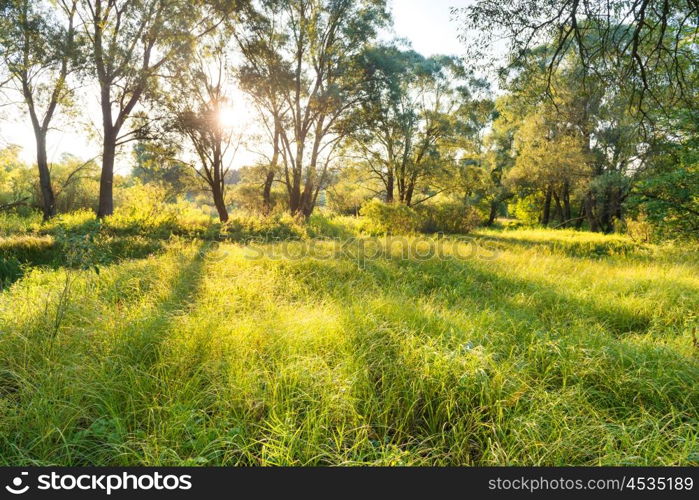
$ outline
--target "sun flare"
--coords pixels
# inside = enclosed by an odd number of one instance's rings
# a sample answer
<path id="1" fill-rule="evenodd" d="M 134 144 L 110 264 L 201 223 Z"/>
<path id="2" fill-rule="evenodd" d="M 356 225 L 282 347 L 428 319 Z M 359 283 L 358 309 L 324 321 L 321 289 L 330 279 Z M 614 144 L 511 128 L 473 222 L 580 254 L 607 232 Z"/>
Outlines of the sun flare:
<path id="1" fill-rule="evenodd" d="M 239 122 L 238 117 L 235 110 L 233 106 L 227 104 L 220 107 L 218 113 L 218 121 L 220 126 L 224 128 L 231 128 Z"/>

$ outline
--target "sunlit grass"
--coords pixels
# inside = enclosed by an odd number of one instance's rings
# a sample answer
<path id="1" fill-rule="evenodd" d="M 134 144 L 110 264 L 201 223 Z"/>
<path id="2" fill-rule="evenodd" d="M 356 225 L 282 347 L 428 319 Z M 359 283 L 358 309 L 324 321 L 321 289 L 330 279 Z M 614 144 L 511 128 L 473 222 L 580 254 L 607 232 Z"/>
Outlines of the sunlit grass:
<path id="1" fill-rule="evenodd" d="M 0 464 L 132 465 L 304 465 L 345 464 L 400 465 L 555 465 L 688 464 L 697 462 L 698 351 L 692 337 L 699 324 L 699 262 L 696 251 L 642 247 L 622 237 L 543 231 L 478 231 L 479 246 L 445 237 L 445 258 L 402 258 L 400 246 L 364 258 L 331 242 L 318 243 L 323 258 L 312 258 L 303 242 L 285 257 L 279 246 L 171 242 L 164 254 L 105 266 L 100 273 L 62 270 L 32 270 L 0 295 Z M 76 277 L 56 338 L 50 335 L 66 271 Z M 365 248 L 387 246 L 387 239 L 367 239 Z"/>

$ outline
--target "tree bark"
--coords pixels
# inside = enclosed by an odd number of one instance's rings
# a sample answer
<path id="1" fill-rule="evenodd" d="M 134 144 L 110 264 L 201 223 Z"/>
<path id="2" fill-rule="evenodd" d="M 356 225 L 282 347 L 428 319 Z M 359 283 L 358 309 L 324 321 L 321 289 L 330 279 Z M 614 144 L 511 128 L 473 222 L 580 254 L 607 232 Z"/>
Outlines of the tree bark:
<path id="1" fill-rule="evenodd" d="M 304 216 L 305 219 L 309 218 L 313 211 L 314 207 L 314 202 L 313 198 L 314 190 L 314 184 L 313 180 L 309 178 L 305 184 L 303 194 L 302 192 L 298 213 Z"/>
<path id="2" fill-rule="evenodd" d="M 212 194 L 214 199 L 214 203 L 218 213 L 220 221 L 223 223 L 228 222 L 229 216 L 226 206 L 223 192 L 220 186 L 214 185 L 212 188 Z"/>
<path id="3" fill-rule="evenodd" d="M 386 181 L 386 197 L 385 199 L 386 203 L 393 203 L 395 198 L 394 199 L 395 183 L 393 173 L 390 169 L 387 174 Z"/>
<path id="4" fill-rule="evenodd" d="M 417 179 L 414 174 L 410 179 L 407 187 L 404 202 L 409 208 L 412 204 L 412 199 L 414 194 L 415 186 Z"/>
<path id="5" fill-rule="evenodd" d="M 272 208 L 271 192 L 278 165 L 280 151 L 281 129 L 280 122 L 276 115 L 276 107 L 274 111 L 275 115 L 274 121 L 273 154 L 269 169 L 267 172 L 263 188 L 263 211 L 265 215 L 270 215 Z"/>
<path id="6" fill-rule="evenodd" d="M 42 205 L 43 219 L 48 220 L 56 214 L 55 196 L 52 187 L 50 171 L 48 165 L 46 146 L 46 133 L 41 130 L 35 132 L 37 151 L 37 164 L 39 172 L 39 180 L 42 199 Z"/>
<path id="7" fill-rule="evenodd" d="M 552 196 L 552 188 L 549 186 L 546 191 L 542 217 L 542 223 L 544 226 L 548 226 L 550 221 L 550 215 Z"/>
<path id="8" fill-rule="evenodd" d="M 267 172 L 263 188 L 263 211 L 264 215 L 270 215 L 272 208 L 271 191 L 275 176 L 275 172 L 272 168 Z"/>
<path id="9" fill-rule="evenodd" d="M 116 151 L 116 132 L 114 132 L 112 127 L 105 127 L 105 133 L 103 143 L 102 168 L 101 169 L 100 183 L 99 202 L 97 215 L 100 219 L 113 214 L 114 209 L 113 200 L 113 189 L 114 167 Z"/>
<path id="10" fill-rule="evenodd" d="M 497 201 L 493 200 L 490 205 L 490 210 L 488 219 L 485 225 L 489 227 L 493 225 L 497 216 L 497 212 L 498 208 L 499 205 Z"/>
<path id="11" fill-rule="evenodd" d="M 562 196 L 564 207 L 564 217 L 566 221 L 570 221 L 572 218 L 572 211 L 570 201 L 570 190 L 569 183 L 566 181 L 563 186 Z"/>
<path id="12" fill-rule="evenodd" d="M 594 214 L 594 202 L 592 193 L 588 192 L 585 198 L 585 215 L 588 222 L 589 230 L 593 232 L 598 232 L 599 228 L 597 222 L 597 220 Z"/>
<path id="13" fill-rule="evenodd" d="M 556 203 L 555 208 L 556 216 L 561 224 L 562 224 L 567 220 L 565 217 L 563 207 L 560 198 L 558 194 L 554 189 L 552 193 L 555 203 Z"/>
<path id="14" fill-rule="evenodd" d="M 300 179 L 296 177 L 296 173 L 294 173 L 294 177 L 292 185 L 290 188 L 289 197 L 289 210 L 292 215 L 298 215 L 301 205 L 301 198 Z"/>

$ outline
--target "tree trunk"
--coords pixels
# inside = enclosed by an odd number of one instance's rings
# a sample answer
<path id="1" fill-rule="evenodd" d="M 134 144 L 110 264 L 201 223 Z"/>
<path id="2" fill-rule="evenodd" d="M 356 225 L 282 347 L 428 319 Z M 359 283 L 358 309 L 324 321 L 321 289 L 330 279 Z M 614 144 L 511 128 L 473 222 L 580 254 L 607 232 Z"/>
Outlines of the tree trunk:
<path id="1" fill-rule="evenodd" d="M 269 215 L 271 213 L 272 207 L 271 192 L 273 183 L 275 176 L 275 171 L 271 168 L 267 173 L 263 189 L 263 211 L 265 215 Z"/>
<path id="2" fill-rule="evenodd" d="M 314 202 L 313 198 L 314 190 L 314 184 L 312 179 L 308 179 L 304 187 L 304 190 L 302 194 L 299 208 L 298 213 L 304 216 L 305 219 L 309 218 L 313 211 L 314 207 Z"/>
<path id="3" fill-rule="evenodd" d="M 56 214 L 56 206 L 54 193 L 52 187 L 50 170 L 48 166 L 46 146 L 46 133 L 42 131 L 36 131 L 35 135 L 37 148 L 37 162 L 39 173 L 40 188 L 42 199 L 42 208 L 44 220 L 48 220 Z"/>
<path id="4" fill-rule="evenodd" d="M 580 207 L 579 216 L 576 222 L 576 229 L 579 230 L 582 228 L 583 221 L 586 216 L 586 204 L 585 200 L 583 200 Z"/>
<path id="5" fill-rule="evenodd" d="M 548 226 L 550 221 L 550 216 L 552 196 L 552 188 L 549 186 L 546 191 L 544 207 L 543 206 L 542 223 L 544 226 Z"/>
<path id="6" fill-rule="evenodd" d="M 566 221 L 572 220 L 572 211 L 570 201 L 570 190 L 568 182 L 565 182 L 563 188 L 562 196 L 563 200 L 564 208 L 564 216 Z M 566 222 L 566 226 L 568 225 Z"/>
<path id="7" fill-rule="evenodd" d="M 226 206 L 223 192 L 220 185 L 212 185 L 212 194 L 214 199 L 214 203 L 218 213 L 220 221 L 223 223 L 228 222 L 229 216 Z"/>
<path id="8" fill-rule="evenodd" d="M 404 203 L 409 207 L 412 205 L 412 200 L 414 192 L 416 182 L 416 178 L 415 177 L 411 177 L 409 183 L 407 187 Z"/>
<path id="9" fill-rule="evenodd" d="M 558 194 L 554 189 L 552 193 L 554 200 L 556 204 L 555 206 L 556 210 L 556 216 L 561 224 L 562 225 L 564 224 L 566 220 L 564 214 L 564 212 L 560 198 Z"/>
<path id="10" fill-rule="evenodd" d="M 487 221 L 485 225 L 488 227 L 492 226 L 494 224 L 497 214 L 498 207 L 499 205 L 497 201 L 494 200 L 491 202 L 489 216 Z"/>
<path id="11" fill-rule="evenodd" d="M 114 166 L 116 151 L 116 133 L 111 130 L 108 133 L 105 129 L 105 135 L 103 143 L 102 170 L 101 168 L 99 202 L 97 215 L 100 219 L 113 214 L 114 209 L 113 202 L 113 188 Z"/>
<path id="12" fill-rule="evenodd" d="M 393 173 L 392 171 L 389 171 L 387 175 L 386 182 L 386 197 L 385 199 L 386 203 L 393 203 L 395 198 L 394 199 L 395 183 Z"/>
<path id="13" fill-rule="evenodd" d="M 300 191 L 297 186 L 292 186 L 289 197 L 289 210 L 292 215 L 297 215 L 299 211 L 301 194 L 300 195 Z"/>
<path id="14" fill-rule="evenodd" d="M 275 111 L 275 127 L 273 141 L 273 154 L 269 169 L 267 173 L 263 189 L 263 211 L 265 215 L 270 215 L 272 208 L 271 192 L 278 165 L 280 151 L 281 127 Z"/>
<path id="15" fill-rule="evenodd" d="M 595 232 L 599 230 L 596 218 L 594 214 L 594 202 L 593 197 L 591 192 L 588 192 L 585 198 L 585 215 L 586 215 L 590 231 Z"/>
<path id="16" fill-rule="evenodd" d="M 292 215 L 298 215 L 301 208 L 301 171 L 296 167 L 294 167 L 293 176 L 290 187 L 288 185 L 289 197 L 289 210 Z"/>
<path id="17" fill-rule="evenodd" d="M 615 215 L 618 220 L 622 220 L 623 218 L 623 211 L 622 206 L 624 199 L 624 194 L 622 188 L 617 188 L 616 193 L 617 197 L 616 198 Z"/>

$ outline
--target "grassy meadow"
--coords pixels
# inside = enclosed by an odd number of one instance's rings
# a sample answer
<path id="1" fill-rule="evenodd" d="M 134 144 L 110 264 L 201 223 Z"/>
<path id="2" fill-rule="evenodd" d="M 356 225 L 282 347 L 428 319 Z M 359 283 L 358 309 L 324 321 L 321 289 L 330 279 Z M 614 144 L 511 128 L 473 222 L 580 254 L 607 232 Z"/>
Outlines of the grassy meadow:
<path id="1" fill-rule="evenodd" d="M 699 343 L 699 250 L 688 248 L 636 244 L 625 236 L 535 229 L 478 230 L 467 238 L 427 236 L 340 238 L 354 230 L 350 221 L 315 221 L 316 233 L 302 234 L 287 226 L 281 241 L 246 238 L 206 238 L 206 231 L 156 238 L 152 226 L 140 233 L 116 218 L 90 236 L 91 219 L 77 216 L 59 228 L 5 219 L 0 240 L 2 255 L 18 269 L 0 293 L 0 465 L 685 465 L 699 462 Z M 240 223 L 232 234 L 254 234 L 252 226 Z M 84 266 L 96 251 L 109 257 Z"/>

